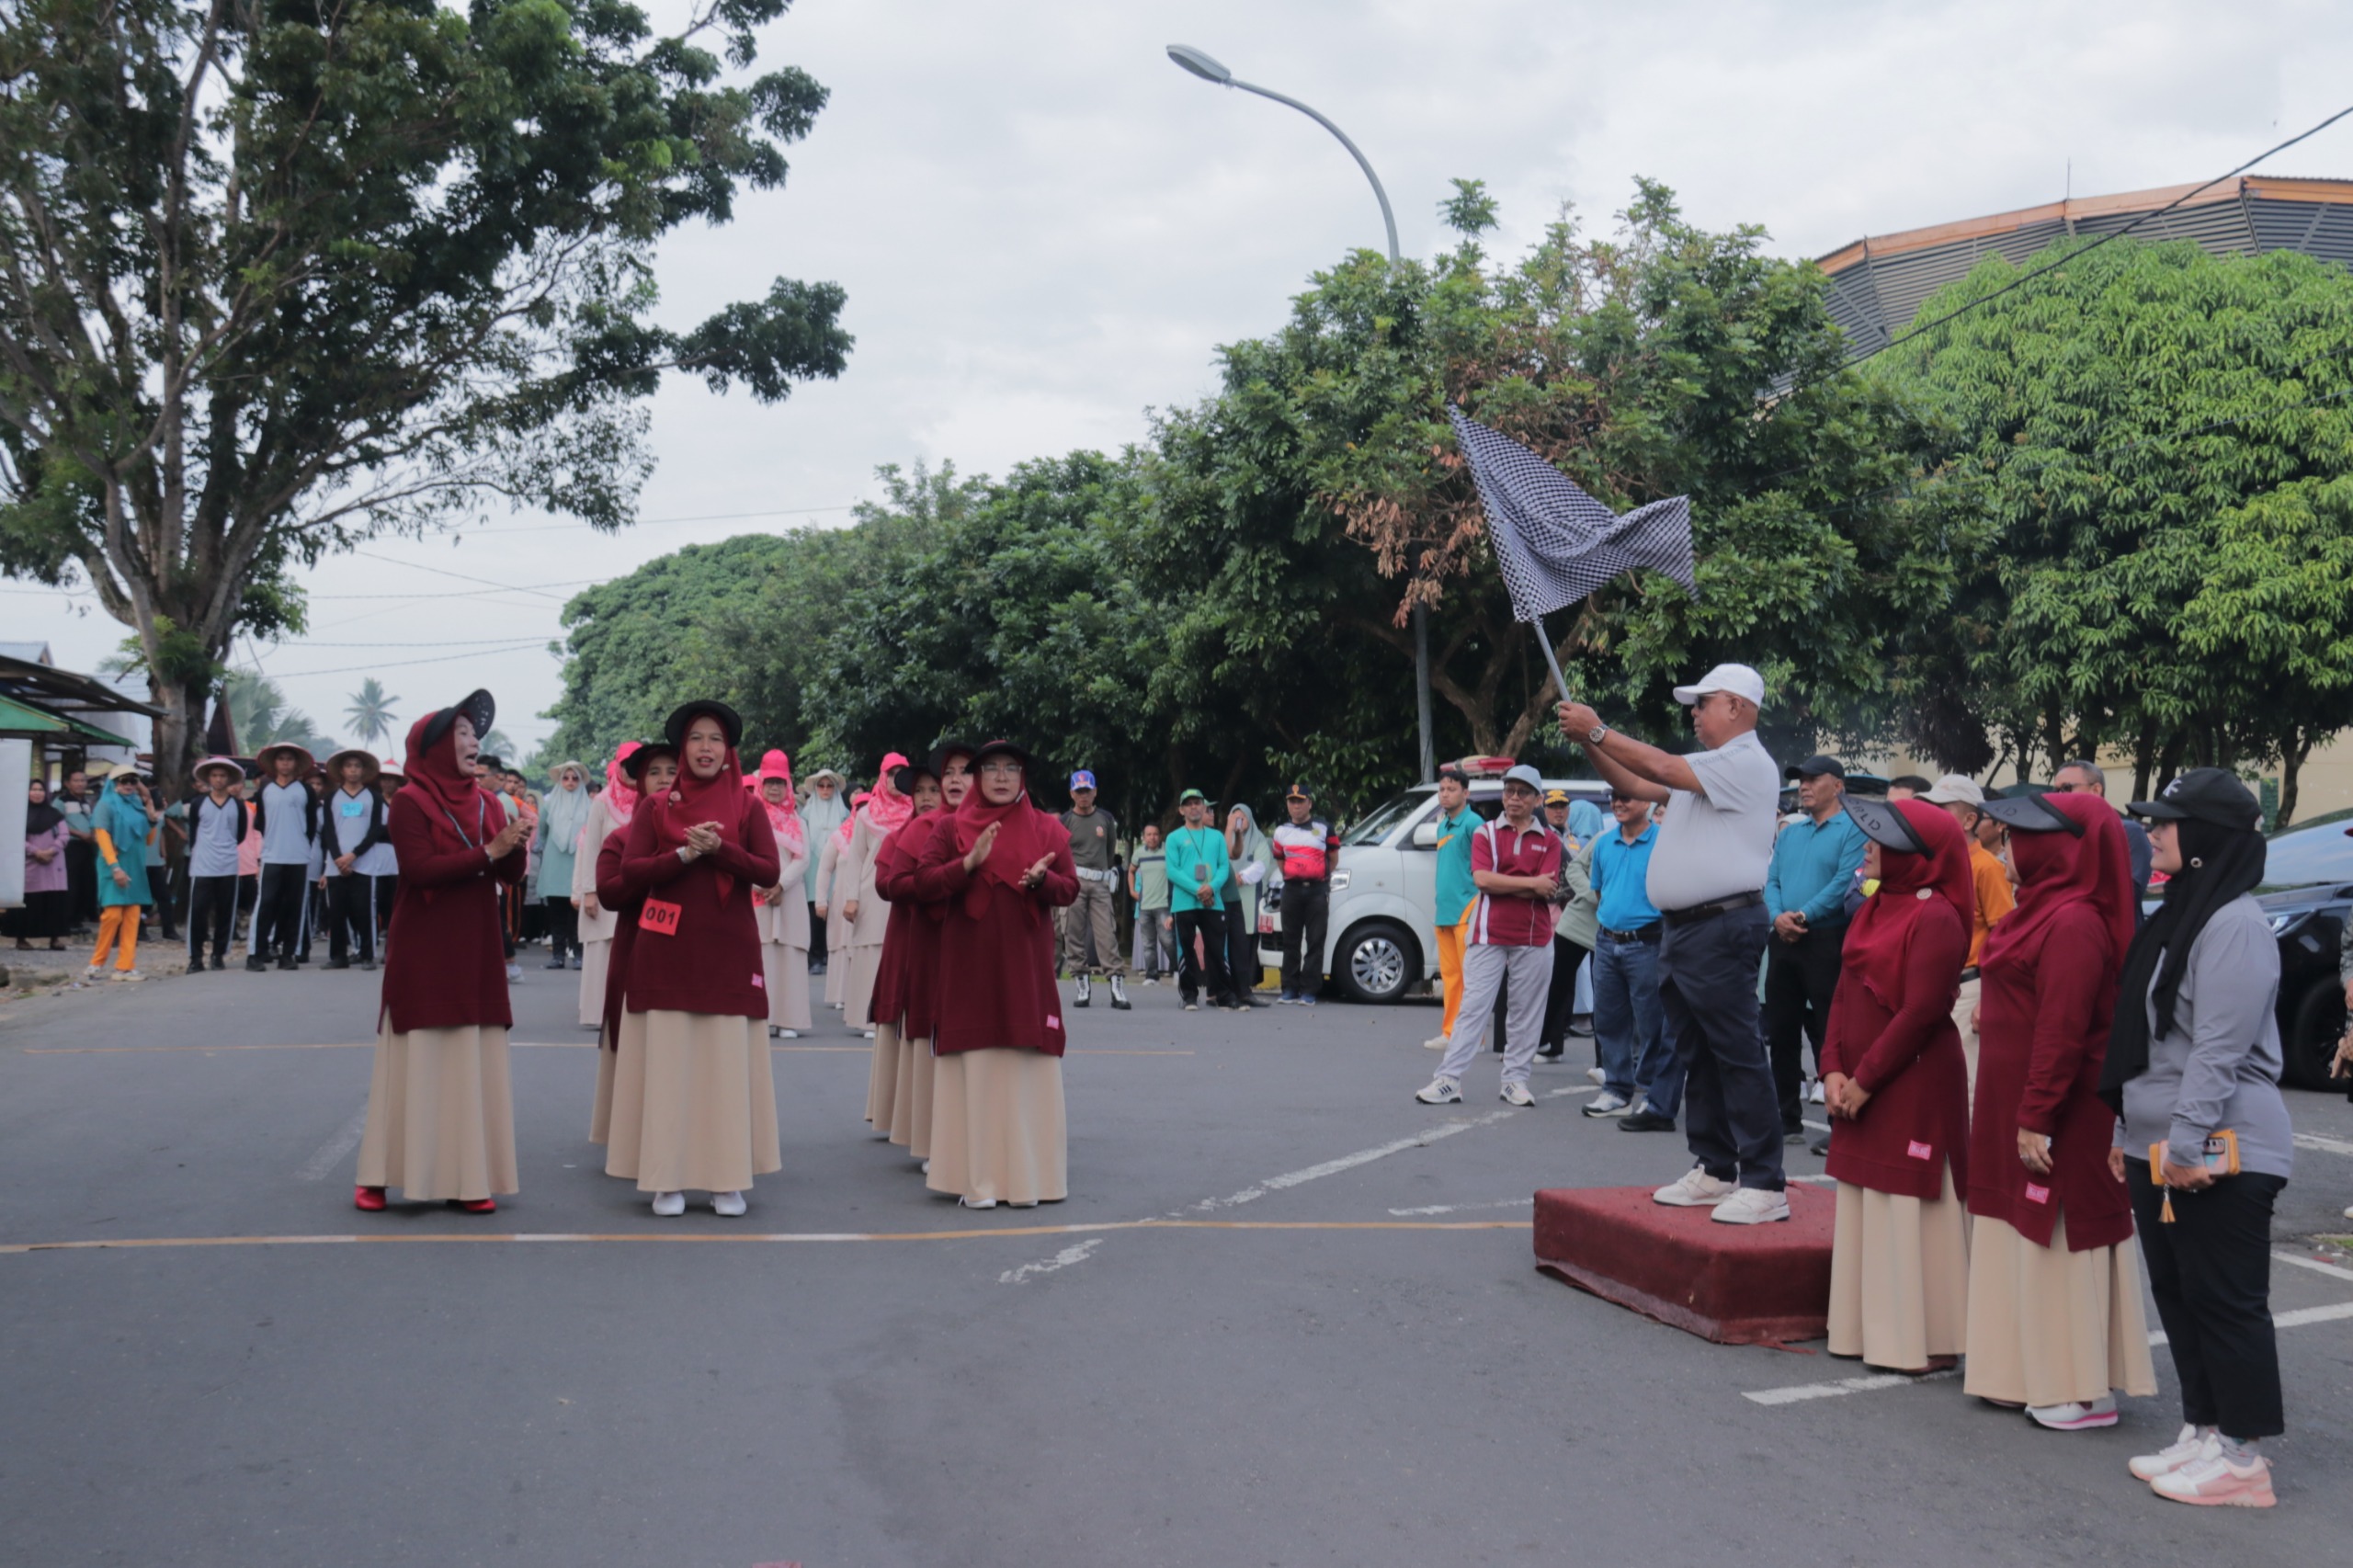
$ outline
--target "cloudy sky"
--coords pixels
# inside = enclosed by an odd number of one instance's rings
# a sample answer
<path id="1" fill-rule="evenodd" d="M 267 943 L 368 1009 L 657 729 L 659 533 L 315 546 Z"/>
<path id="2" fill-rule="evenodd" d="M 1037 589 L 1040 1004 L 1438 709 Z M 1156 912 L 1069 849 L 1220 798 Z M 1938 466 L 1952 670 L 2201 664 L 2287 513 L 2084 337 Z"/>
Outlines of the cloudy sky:
<path id="1" fill-rule="evenodd" d="M 1295 111 L 1183 74 L 1163 50 L 1190 42 L 1248 79 L 1313 103 L 1356 139 L 1387 184 L 1406 255 L 1445 246 L 1435 208 L 1455 176 L 1484 178 L 1504 205 L 1497 249 L 1524 246 L 1564 201 L 1603 228 L 1639 173 L 1668 183 L 1700 224 L 1762 223 L 1780 255 L 1816 256 L 1856 238 L 2054 199 L 2209 178 L 2353 101 L 2353 41 L 2326 6 L 2303 0 L 1915 3 L 1537 0 L 1151 4 L 1136 0 L 803 0 L 766 35 L 766 61 L 799 63 L 833 93 L 784 189 L 743 199 L 731 227 L 675 235 L 662 254 L 665 317 L 685 325 L 782 276 L 842 283 L 858 344 L 846 376 L 769 407 L 680 380 L 654 406 L 657 470 L 633 528 L 614 538 L 497 508 L 456 538 L 379 543 L 310 574 L 313 632 L 300 641 L 247 650 L 331 735 L 361 677 L 380 674 L 405 721 L 478 685 L 497 693 L 501 727 L 527 748 L 553 727 L 539 716 L 560 692 L 558 663 L 544 652 L 567 595 L 687 543 L 845 519 L 885 461 L 997 473 L 1025 457 L 1138 439 L 1151 407 L 1187 403 L 1212 388 L 1214 346 L 1274 329 L 1311 272 L 1382 236 L 1370 192 L 1339 144 Z M 81 599 L 0 585 L 0 639 L 47 639 L 61 665 L 91 668 L 124 633 Z M 2353 176 L 2353 119 L 2263 166 L 2279 175 Z"/>

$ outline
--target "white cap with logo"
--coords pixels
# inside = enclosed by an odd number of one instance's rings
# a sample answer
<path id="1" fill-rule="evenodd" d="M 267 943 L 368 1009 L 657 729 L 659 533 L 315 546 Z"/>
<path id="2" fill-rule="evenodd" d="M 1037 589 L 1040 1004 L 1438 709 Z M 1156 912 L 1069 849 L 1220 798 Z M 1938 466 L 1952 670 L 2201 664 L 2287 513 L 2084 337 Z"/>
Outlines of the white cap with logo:
<path id="1" fill-rule="evenodd" d="M 1986 798 L 1983 789 L 1975 780 L 1964 775 L 1948 774 L 1938 778 L 1932 788 L 1920 798 L 1927 802 L 1938 804 L 1965 803 L 1974 806 L 1983 806 Z"/>
<path id="2" fill-rule="evenodd" d="M 1696 705 L 1708 694 L 1722 691 L 1738 696 L 1761 708 L 1765 692 L 1764 681 L 1758 672 L 1745 665 L 1727 663 L 1715 666 L 1697 684 L 1674 687 L 1673 695 L 1677 702 L 1688 707 Z"/>

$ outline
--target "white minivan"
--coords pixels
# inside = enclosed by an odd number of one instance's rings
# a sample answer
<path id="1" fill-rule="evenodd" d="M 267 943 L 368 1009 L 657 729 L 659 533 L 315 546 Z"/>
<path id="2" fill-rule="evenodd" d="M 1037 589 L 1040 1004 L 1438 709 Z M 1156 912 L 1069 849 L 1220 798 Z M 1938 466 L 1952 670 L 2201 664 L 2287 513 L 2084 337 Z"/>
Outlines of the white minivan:
<path id="1" fill-rule="evenodd" d="M 1331 884 L 1324 971 L 1342 993 L 1356 1001 L 1396 1002 L 1437 978 L 1435 876 L 1438 805 L 1435 784 L 1412 786 L 1374 810 L 1345 833 Z M 1495 818 L 1501 812 L 1501 777 L 1510 759 L 1473 758 L 1455 765 L 1471 776 L 1471 801 L 1483 817 Z M 1608 785 L 1593 780 L 1546 779 L 1546 790 L 1559 790 L 1607 810 Z M 1269 968 L 1280 967 L 1279 915 L 1260 919 L 1260 960 Z"/>

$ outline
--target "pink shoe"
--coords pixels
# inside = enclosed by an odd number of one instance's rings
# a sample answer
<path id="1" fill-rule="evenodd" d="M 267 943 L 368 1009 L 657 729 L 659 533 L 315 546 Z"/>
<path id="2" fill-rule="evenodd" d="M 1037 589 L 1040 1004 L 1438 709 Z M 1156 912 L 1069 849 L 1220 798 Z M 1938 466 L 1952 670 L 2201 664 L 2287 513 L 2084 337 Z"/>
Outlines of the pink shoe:
<path id="1" fill-rule="evenodd" d="M 355 1187 L 354 1207 L 364 1211 L 381 1211 L 387 1208 L 386 1187 L 360 1185 Z"/>
<path id="2" fill-rule="evenodd" d="M 2155 1478 L 2149 1483 L 2155 1494 L 2174 1501 L 2201 1506 L 2223 1506 L 2267 1508 L 2276 1506 L 2268 1461 L 2257 1455 L 2242 1463 L 2219 1451 Z"/>
<path id="3" fill-rule="evenodd" d="M 2090 1403 L 2069 1403 L 2047 1406 L 2029 1406 L 2026 1413 L 2038 1426 L 2055 1431 L 2075 1431 L 2112 1426 L 2118 1424 L 2119 1416 L 2114 1395 L 2111 1392 Z"/>

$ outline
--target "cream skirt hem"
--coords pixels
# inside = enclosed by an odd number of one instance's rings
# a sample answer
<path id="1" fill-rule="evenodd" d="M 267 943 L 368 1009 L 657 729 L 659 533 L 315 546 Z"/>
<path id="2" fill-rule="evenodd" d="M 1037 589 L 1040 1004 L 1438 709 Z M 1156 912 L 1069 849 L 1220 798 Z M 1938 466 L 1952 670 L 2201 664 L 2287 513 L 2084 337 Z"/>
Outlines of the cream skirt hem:
<path id="1" fill-rule="evenodd" d="M 970 1199 L 1020 1203 L 1061 1200 L 1067 1197 L 1067 1135 L 1061 1059 L 1027 1050 L 999 1048 L 953 1053 L 935 1059 L 927 1187 Z"/>
<path id="2" fill-rule="evenodd" d="M 2112 1391 L 2144 1396 L 2158 1392 L 2143 1305 L 2136 1243 L 2131 1236 L 2113 1246 L 2070 1252 L 2062 1213 L 2049 1247 L 2036 1245 L 2004 1220 L 1972 1216 L 1965 1392 L 1991 1400 L 2038 1406 L 2093 1402 Z"/>
<path id="3" fill-rule="evenodd" d="M 378 1039 L 357 1180 L 360 1186 L 396 1187 L 410 1200 L 475 1200 L 518 1192 L 506 1030 L 503 1026 L 468 1027 L 395 1033 L 386 1027 Z"/>
<path id="4" fill-rule="evenodd" d="M 813 1029 L 806 950 L 776 942 L 762 943 L 763 973 L 769 1004 L 767 1026 L 807 1033 Z"/>
<path id="5" fill-rule="evenodd" d="M 607 1174 L 634 1180 L 640 1191 L 739 1191 L 751 1187 L 754 1176 L 780 1169 L 777 1110 L 766 1025 L 760 1019 L 658 1009 L 648 1013 L 624 1012 L 615 1062 Z"/>
<path id="6" fill-rule="evenodd" d="M 895 1025 L 878 1025 L 870 1058 L 870 1077 L 865 1119 L 879 1135 L 888 1136 L 896 1096 L 900 1056 L 898 1032 Z"/>
<path id="7" fill-rule="evenodd" d="M 606 983 L 612 943 L 608 940 L 584 940 L 582 947 L 583 962 L 579 974 L 579 1021 L 583 1027 L 596 1027 L 601 1024 L 605 999 Z"/>
<path id="8" fill-rule="evenodd" d="M 1946 1165 L 1942 1196 L 1934 1201 L 1883 1193 L 1844 1182 L 1837 1184 L 1827 1349 L 1835 1356 L 1859 1357 L 1869 1365 L 1901 1372 L 1926 1372 L 1933 1358 L 1957 1356 L 1965 1348 L 1969 1264 L 1966 1209 L 1955 1196 L 1949 1164 Z"/>

